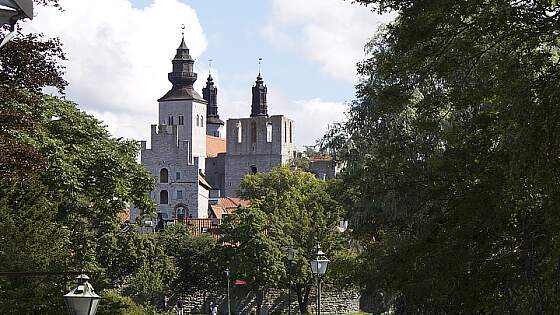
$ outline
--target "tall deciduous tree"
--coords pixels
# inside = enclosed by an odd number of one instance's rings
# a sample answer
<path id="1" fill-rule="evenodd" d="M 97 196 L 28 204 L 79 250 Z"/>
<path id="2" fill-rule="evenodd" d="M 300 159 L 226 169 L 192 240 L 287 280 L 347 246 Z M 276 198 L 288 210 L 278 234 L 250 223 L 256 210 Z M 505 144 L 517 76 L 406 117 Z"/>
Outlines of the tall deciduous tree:
<path id="1" fill-rule="evenodd" d="M 364 283 L 370 291 L 384 293 L 398 313 L 440 314 L 445 313 L 558 313 L 558 293 L 560 270 L 559 244 L 560 148 L 560 103 L 559 39 L 560 7 L 551 0 L 519 1 L 452 1 L 358 0 L 365 5 L 375 4 L 382 10 L 395 10 L 399 16 L 369 44 L 371 58 L 358 65 L 362 80 L 357 89 L 358 98 L 351 108 L 349 120 L 331 133 L 324 141 L 347 164 L 343 177 L 346 186 L 352 189 L 348 194 L 356 235 L 365 247 Z"/>
<path id="2" fill-rule="evenodd" d="M 298 250 L 292 265 L 292 288 L 296 294 L 299 307 L 302 313 L 308 313 L 309 294 L 313 284 L 313 278 L 310 268 L 309 261 L 314 258 L 319 242 L 324 251 L 334 256 L 338 251 L 344 250 L 344 236 L 336 231 L 342 214 L 342 207 L 329 193 L 329 182 L 319 180 L 313 174 L 299 170 L 292 171 L 289 167 L 278 167 L 269 172 L 245 176 L 241 183 L 241 194 L 243 198 L 260 201 L 254 206 L 267 215 L 267 237 L 275 241 L 277 247 L 284 251 L 288 246 Z M 282 256 L 285 270 L 287 270 L 286 252 Z"/>

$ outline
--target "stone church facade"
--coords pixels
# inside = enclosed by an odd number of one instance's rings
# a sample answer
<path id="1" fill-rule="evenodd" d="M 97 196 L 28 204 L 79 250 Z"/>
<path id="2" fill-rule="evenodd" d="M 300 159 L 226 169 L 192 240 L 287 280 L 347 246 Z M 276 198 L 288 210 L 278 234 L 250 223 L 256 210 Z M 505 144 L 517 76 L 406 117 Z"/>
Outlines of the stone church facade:
<path id="1" fill-rule="evenodd" d="M 225 124 L 218 115 L 217 89 L 210 74 L 201 95 L 192 87 L 198 76 L 193 69 L 194 61 L 183 38 L 172 61 L 172 70 L 167 76 L 172 85 L 171 89 L 158 100 L 158 124 L 151 126 L 151 142 L 141 141 L 141 162 L 148 171 L 157 178 L 157 187 L 150 195 L 157 205 L 158 220 L 175 221 L 188 218 L 197 219 L 205 219 L 211 217 L 211 205 L 216 196 L 229 197 L 237 197 L 239 193 L 239 184 L 244 175 L 257 172 L 266 172 L 279 165 L 287 165 L 296 154 L 294 121 L 282 115 L 268 116 L 267 89 L 260 72 L 252 89 L 251 113 L 249 117 L 235 118 L 228 119 Z"/>

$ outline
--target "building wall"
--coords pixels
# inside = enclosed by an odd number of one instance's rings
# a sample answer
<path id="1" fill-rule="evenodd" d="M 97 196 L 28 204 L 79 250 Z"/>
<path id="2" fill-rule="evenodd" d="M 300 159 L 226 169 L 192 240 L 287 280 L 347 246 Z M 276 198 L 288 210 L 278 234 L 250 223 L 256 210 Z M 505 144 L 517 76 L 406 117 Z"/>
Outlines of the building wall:
<path id="1" fill-rule="evenodd" d="M 187 140 L 179 141 L 178 134 L 178 126 L 152 125 L 151 140 L 151 147 L 147 148 L 146 141 L 141 141 L 141 163 L 149 172 L 157 178 L 156 190 L 151 193 L 152 199 L 157 203 L 157 212 L 164 213 L 169 218 L 175 217 L 175 208 L 180 204 L 189 208 L 189 215 L 195 218 L 207 218 L 207 210 L 208 190 L 199 186 L 198 177 L 200 166 L 200 157 L 192 157 L 192 146 L 191 142 Z M 168 203 L 161 203 L 160 194 L 163 189 L 168 192 Z M 162 169 L 167 169 L 168 177 L 167 183 L 163 182 L 160 177 Z M 178 190 L 182 190 L 182 196 L 177 196 Z"/>
<path id="2" fill-rule="evenodd" d="M 239 190 L 239 184 L 244 175 L 251 173 L 254 168 L 259 172 L 266 172 L 279 165 L 286 165 L 294 155 L 295 151 L 295 124 L 292 120 L 280 115 L 268 117 L 258 117 L 231 119 L 227 120 L 226 125 L 226 140 L 227 154 L 225 158 L 224 190 L 223 192 L 225 196 L 238 196 Z"/>
<path id="3" fill-rule="evenodd" d="M 178 141 L 180 142 L 186 140 L 191 142 L 193 157 L 200 157 L 199 162 L 202 172 L 205 172 L 206 143 L 206 104 L 190 100 L 181 100 L 179 101 L 165 101 L 159 103 L 159 125 L 169 125 L 169 116 L 173 117 L 173 125 L 177 125 Z M 183 124 L 179 125 L 179 116 L 183 116 Z M 197 122 L 198 115 L 198 124 Z"/>
<path id="4" fill-rule="evenodd" d="M 206 174 L 206 179 L 210 185 L 214 188 L 219 189 L 222 194 L 224 192 L 225 184 L 225 167 L 226 153 L 220 153 L 217 157 L 207 158 L 206 164 L 207 164 Z"/>

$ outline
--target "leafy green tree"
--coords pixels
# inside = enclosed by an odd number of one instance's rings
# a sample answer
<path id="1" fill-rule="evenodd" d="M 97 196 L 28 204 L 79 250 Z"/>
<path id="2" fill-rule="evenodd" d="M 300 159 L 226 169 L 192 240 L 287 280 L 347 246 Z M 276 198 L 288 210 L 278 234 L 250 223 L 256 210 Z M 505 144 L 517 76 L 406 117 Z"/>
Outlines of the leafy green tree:
<path id="1" fill-rule="evenodd" d="M 253 204 L 247 208 L 240 208 L 233 214 L 227 216 L 222 222 L 223 236 L 223 252 L 228 261 L 228 266 L 234 279 L 242 279 L 247 281 L 247 287 L 256 294 L 257 313 L 260 313 L 264 297 L 268 289 L 277 287 L 284 272 L 284 267 L 282 262 L 283 254 L 279 245 L 273 236 L 276 232 L 274 227 L 270 225 L 270 218 L 265 212 L 261 210 L 262 202 L 258 200 L 253 200 Z"/>
<path id="2" fill-rule="evenodd" d="M 519 1 L 449 1 L 359 0 L 364 5 L 376 4 L 378 10 L 394 10 L 399 15 L 368 46 L 372 56 L 358 66 L 362 79 L 356 90 L 358 98 L 351 108 L 348 121 L 331 131 L 324 142 L 347 166 L 341 177 L 349 190 L 346 195 L 356 237 L 363 247 L 363 283 L 368 291 L 383 294 L 398 314 L 408 314 L 537 314 L 558 312 L 558 280 L 560 275 L 557 236 L 560 232 L 558 216 L 560 188 L 556 175 L 560 173 L 560 127 L 556 118 L 560 116 L 560 98 L 558 25 L 560 17 L 560 7 L 551 0 Z"/>
<path id="3" fill-rule="evenodd" d="M 278 167 L 269 172 L 245 176 L 241 183 L 241 197 L 258 202 L 253 205 L 268 216 L 268 228 L 267 237 L 274 241 L 279 250 L 291 247 L 298 250 L 292 265 L 292 288 L 296 295 L 301 313 L 308 313 L 309 294 L 313 284 L 313 276 L 310 269 L 309 261 L 314 258 L 317 251 L 318 242 L 323 250 L 334 258 L 337 252 L 346 250 L 345 237 L 336 231 L 342 215 L 342 207 L 329 193 L 331 183 L 319 180 L 313 174 L 299 170 L 292 171 L 289 167 Z M 285 265 L 284 270 L 288 270 L 284 252 L 282 259 Z M 286 284 L 285 271 L 281 274 Z"/>

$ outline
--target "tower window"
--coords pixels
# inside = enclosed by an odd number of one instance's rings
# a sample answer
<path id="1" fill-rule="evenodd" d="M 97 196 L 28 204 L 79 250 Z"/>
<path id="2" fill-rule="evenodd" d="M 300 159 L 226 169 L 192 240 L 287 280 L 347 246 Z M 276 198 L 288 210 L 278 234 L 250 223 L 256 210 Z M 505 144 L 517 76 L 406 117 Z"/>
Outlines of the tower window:
<path id="1" fill-rule="evenodd" d="M 169 115 L 168 118 L 168 125 L 173 125 L 174 123 L 174 119 L 172 118 L 175 118 L 171 115 Z"/>
<path id="2" fill-rule="evenodd" d="M 204 127 L 204 119 L 202 115 L 201 117 L 200 126 L 203 127 Z"/>
<path id="3" fill-rule="evenodd" d="M 294 142 L 293 141 L 292 134 L 292 122 L 290 122 L 289 127 L 290 125 L 289 131 L 289 135 L 290 143 Z"/>
<path id="4" fill-rule="evenodd" d="M 242 143 L 242 126 L 240 122 L 238 122 L 237 125 L 237 141 L 238 143 Z"/>
<path id="5" fill-rule="evenodd" d="M 183 199 L 183 191 L 181 190 L 177 190 L 176 192 L 176 196 L 177 198 L 175 199 Z"/>
<path id="6" fill-rule="evenodd" d="M 198 128 L 199 124 L 199 118 L 200 120 L 199 115 L 197 115 L 196 118 L 196 125 Z"/>
<path id="7" fill-rule="evenodd" d="M 176 180 L 180 180 L 181 178 L 181 173 L 180 172 L 176 172 Z"/>
<path id="8" fill-rule="evenodd" d="M 184 117 L 183 115 L 179 115 L 178 118 L 178 125 L 184 125 Z"/>
<path id="9" fill-rule="evenodd" d="M 162 190 L 160 193 L 160 204 L 167 204 L 169 203 L 168 196 L 168 191 L 166 190 Z"/>
<path id="10" fill-rule="evenodd" d="M 271 143 L 272 141 L 272 133 L 273 128 L 272 123 L 268 122 L 266 126 L 266 142 Z"/>
<path id="11" fill-rule="evenodd" d="M 286 142 L 288 141 L 287 132 L 287 122 L 285 122 L 284 125 L 284 141 Z"/>
<path id="12" fill-rule="evenodd" d="M 256 124 L 257 123 L 253 122 L 251 124 L 251 137 L 252 143 L 256 143 L 257 141 L 257 131 Z"/>
<path id="13" fill-rule="evenodd" d="M 168 170 L 164 168 L 160 170 L 160 183 L 168 183 Z"/>

